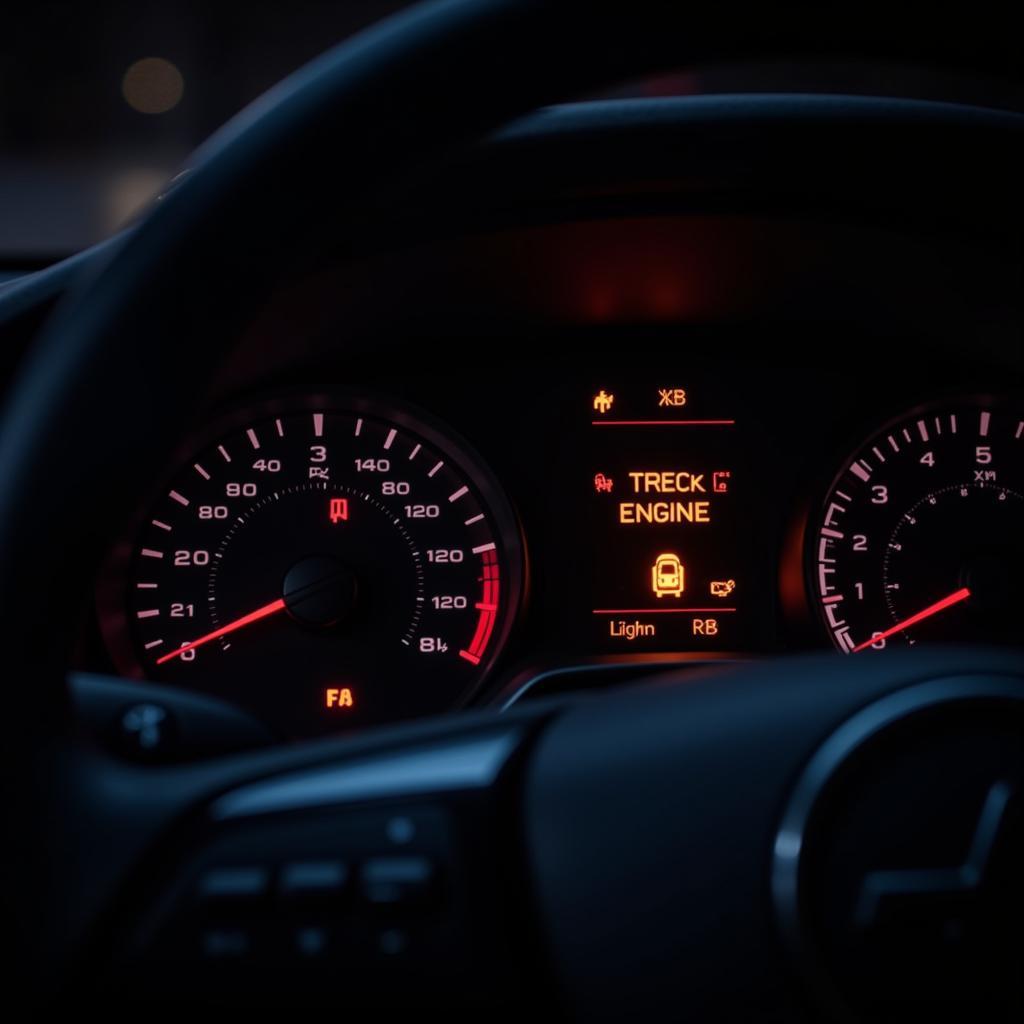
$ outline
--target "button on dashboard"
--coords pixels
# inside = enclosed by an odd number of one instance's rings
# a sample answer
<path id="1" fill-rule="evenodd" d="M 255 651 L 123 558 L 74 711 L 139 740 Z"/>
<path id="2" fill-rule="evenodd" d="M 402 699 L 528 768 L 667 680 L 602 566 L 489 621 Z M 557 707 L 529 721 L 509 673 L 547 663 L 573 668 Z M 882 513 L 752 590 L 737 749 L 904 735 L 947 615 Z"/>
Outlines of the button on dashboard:
<path id="1" fill-rule="evenodd" d="M 378 857 L 367 860 L 362 866 L 361 877 L 361 895 L 368 904 L 381 907 L 398 907 L 417 906 L 429 902 L 435 894 L 437 885 L 437 872 L 433 863 L 425 857 L 413 856 L 396 857 Z"/>

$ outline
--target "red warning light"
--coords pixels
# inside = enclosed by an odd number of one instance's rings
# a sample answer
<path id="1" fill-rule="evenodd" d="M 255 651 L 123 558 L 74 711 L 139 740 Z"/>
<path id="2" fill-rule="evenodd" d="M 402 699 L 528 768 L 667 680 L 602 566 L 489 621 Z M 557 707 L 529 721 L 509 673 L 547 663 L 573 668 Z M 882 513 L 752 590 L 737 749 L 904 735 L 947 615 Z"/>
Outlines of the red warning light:
<path id="1" fill-rule="evenodd" d="M 341 521 L 347 521 L 349 516 L 348 499 L 344 498 L 332 497 L 329 504 L 329 515 L 332 525 Z"/>

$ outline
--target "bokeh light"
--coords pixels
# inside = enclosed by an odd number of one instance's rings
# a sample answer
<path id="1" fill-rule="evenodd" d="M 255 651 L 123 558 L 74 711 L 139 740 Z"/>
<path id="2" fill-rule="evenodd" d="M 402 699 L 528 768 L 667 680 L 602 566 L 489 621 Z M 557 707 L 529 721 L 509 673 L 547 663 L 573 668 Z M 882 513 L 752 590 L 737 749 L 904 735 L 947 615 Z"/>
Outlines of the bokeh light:
<path id="1" fill-rule="evenodd" d="M 126 70 L 122 82 L 122 93 L 127 103 L 138 112 L 145 114 L 163 114 L 177 106 L 184 93 L 184 80 L 178 68 L 171 61 L 158 57 L 147 57 L 136 61 Z"/>

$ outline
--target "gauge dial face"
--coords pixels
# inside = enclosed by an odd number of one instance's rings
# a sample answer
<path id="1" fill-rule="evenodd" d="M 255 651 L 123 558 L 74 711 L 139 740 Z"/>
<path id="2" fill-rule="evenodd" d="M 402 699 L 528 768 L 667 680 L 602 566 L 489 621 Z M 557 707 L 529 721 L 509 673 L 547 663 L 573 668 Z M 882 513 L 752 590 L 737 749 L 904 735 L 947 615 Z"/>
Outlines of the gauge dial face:
<path id="1" fill-rule="evenodd" d="M 519 597 L 522 555 L 514 517 L 492 477 L 462 443 L 404 411 L 362 402 L 349 408 L 333 406 L 256 413 L 190 455 L 148 509 L 129 559 L 125 615 L 132 656 L 146 678 L 196 689 L 246 706 L 286 734 L 307 735 L 432 713 L 454 707 L 476 688 L 502 646 Z M 116 633 L 116 614 L 106 618 Z"/>
<path id="2" fill-rule="evenodd" d="M 847 464 L 829 492 L 810 537 L 811 591 L 835 647 L 848 654 L 918 643 L 1020 643 L 1024 601 L 1024 407 L 980 400 L 930 407 L 907 415 L 868 440 Z"/>

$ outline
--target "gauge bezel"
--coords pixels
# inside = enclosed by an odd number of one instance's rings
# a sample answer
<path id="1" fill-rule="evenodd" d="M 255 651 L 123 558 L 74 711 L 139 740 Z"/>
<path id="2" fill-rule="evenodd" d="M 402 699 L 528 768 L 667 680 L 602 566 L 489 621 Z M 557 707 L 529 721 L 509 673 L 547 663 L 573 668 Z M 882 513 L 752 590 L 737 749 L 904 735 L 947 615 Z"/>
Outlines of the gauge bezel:
<path id="1" fill-rule="evenodd" d="M 272 417 L 307 412 L 353 414 L 391 423 L 419 437 L 446 456 L 473 485 L 492 517 L 493 531 L 500 545 L 502 576 L 507 598 L 473 682 L 448 710 L 471 706 L 486 688 L 527 606 L 528 562 L 526 544 L 520 518 L 507 492 L 474 445 L 449 423 L 401 397 L 368 389 L 334 389 L 321 392 L 297 390 L 281 394 L 242 397 L 202 418 L 202 422 L 188 429 L 169 457 L 156 485 L 147 489 L 118 530 L 97 575 L 94 598 L 99 633 L 116 671 L 123 677 L 143 681 L 151 679 L 135 645 L 129 611 L 131 578 L 135 541 L 147 521 L 147 511 L 165 495 L 174 478 L 195 454 L 251 424 Z"/>
<path id="2" fill-rule="evenodd" d="M 954 407 L 1010 407 L 1024 403 L 1024 392 L 1010 391 L 950 391 L 940 394 L 931 393 L 927 398 L 903 406 L 883 418 L 864 419 L 859 423 L 857 431 L 847 431 L 845 436 L 855 438 L 852 444 L 845 441 L 840 450 L 844 453 L 837 469 L 813 490 L 813 497 L 807 504 L 799 527 L 804 532 L 800 546 L 802 565 L 803 594 L 809 619 L 813 622 L 818 644 L 843 655 L 834 642 L 817 586 L 817 532 L 814 527 L 819 523 L 828 501 L 852 463 L 861 452 L 868 450 L 873 439 L 892 431 L 900 424 Z"/>

